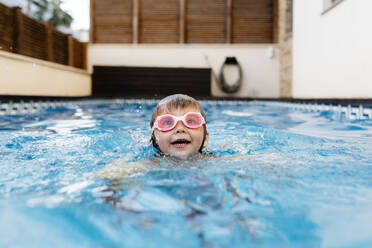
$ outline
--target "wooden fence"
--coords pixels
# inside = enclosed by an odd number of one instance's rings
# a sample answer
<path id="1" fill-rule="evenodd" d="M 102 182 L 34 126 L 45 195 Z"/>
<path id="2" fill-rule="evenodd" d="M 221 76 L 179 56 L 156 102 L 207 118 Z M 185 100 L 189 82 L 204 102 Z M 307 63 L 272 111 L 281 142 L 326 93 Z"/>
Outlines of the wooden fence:
<path id="1" fill-rule="evenodd" d="M 96 43 L 277 43 L 277 24 L 278 0 L 91 0 L 91 42 Z"/>
<path id="2" fill-rule="evenodd" d="M 87 44 L 78 41 L 71 36 L 60 32 L 51 27 L 48 23 L 40 22 L 25 15 L 21 11 L 19 7 L 10 8 L 0 3 L 0 50 L 3 50 L 19 54 L 53 62 L 82 69 L 86 69 L 87 65 Z"/>

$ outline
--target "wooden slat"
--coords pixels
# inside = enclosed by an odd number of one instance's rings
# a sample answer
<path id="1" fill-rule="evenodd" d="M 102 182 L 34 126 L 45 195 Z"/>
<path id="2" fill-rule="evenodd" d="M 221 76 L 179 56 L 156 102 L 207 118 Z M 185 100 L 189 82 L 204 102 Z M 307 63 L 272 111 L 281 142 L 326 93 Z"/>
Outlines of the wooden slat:
<path id="1" fill-rule="evenodd" d="M 47 23 L 38 21 L 23 14 L 19 7 L 10 8 L 0 3 L 0 46 L 2 50 L 4 50 L 39 59 L 46 60 L 62 64 L 68 64 L 80 68 L 86 68 L 86 45 L 76 40 L 68 43 L 67 35 L 56 30 Z M 69 51 L 73 54 L 75 54 L 75 57 L 67 55 Z"/>
<path id="2" fill-rule="evenodd" d="M 138 0 L 132 0 L 133 2 L 133 13 L 132 18 L 133 22 L 132 25 L 133 39 L 133 43 L 137 44 L 139 40 L 139 15 L 140 1 Z"/>
<path id="3" fill-rule="evenodd" d="M 185 43 L 186 39 L 185 29 L 186 25 L 186 13 L 185 15 L 186 9 L 186 1 L 188 0 L 179 0 L 180 2 L 179 20 L 180 30 L 179 41 L 181 44 Z"/>
<path id="4" fill-rule="evenodd" d="M 233 0 L 232 9 L 233 9 L 232 26 L 232 43 L 271 43 L 273 40 L 273 0 Z"/>
<path id="5" fill-rule="evenodd" d="M 179 27 L 179 0 L 140 0 L 139 17 L 139 43 L 178 43 L 180 34 Z"/>
<path id="6" fill-rule="evenodd" d="M 279 0 L 273 0 L 273 31 L 272 42 L 274 43 L 278 43 L 279 41 Z"/>
<path id="7" fill-rule="evenodd" d="M 92 44 L 95 40 L 95 26 L 96 28 L 95 17 L 95 0 L 90 0 L 90 27 L 91 27 L 89 31 L 89 40 Z"/>
<path id="8" fill-rule="evenodd" d="M 68 64 L 68 36 L 56 30 L 52 30 L 52 37 L 53 43 L 52 41 L 53 53 L 53 60 L 54 62 L 66 65 Z"/>
<path id="9" fill-rule="evenodd" d="M 74 64 L 74 40 L 71 34 L 70 36 L 69 34 L 68 39 L 68 65 L 73 66 Z"/>
<path id="10" fill-rule="evenodd" d="M 92 0 L 92 30 L 93 42 L 100 43 L 195 43 L 270 43 L 275 42 L 277 35 L 276 27 L 277 19 L 277 0 Z"/>
<path id="11" fill-rule="evenodd" d="M 226 43 L 226 0 L 187 0 L 186 7 L 186 37 L 187 43 Z"/>
<path id="12" fill-rule="evenodd" d="M 133 9 L 133 0 L 91 0 L 94 7 L 92 11 L 93 18 L 92 25 L 93 23 L 92 41 L 95 43 L 132 43 L 133 39 L 133 25 L 132 21 Z"/>
<path id="13" fill-rule="evenodd" d="M 13 29 L 14 25 L 13 20 L 14 20 L 12 8 L 8 8 L 4 5 L 0 3 L 0 50 L 11 51 L 13 50 L 13 39 L 14 33 Z"/>
<path id="14" fill-rule="evenodd" d="M 84 48 L 85 50 L 84 44 L 80 42 L 75 39 L 73 39 L 73 50 L 74 48 L 73 54 L 74 58 L 73 62 L 73 66 L 77 68 L 85 69 L 84 62 L 85 54 Z"/>
<path id="15" fill-rule="evenodd" d="M 28 56 L 34 57 L 39 59 L 48 60 L 47 30 L 45 25 L 25 15 L 21 14 L 21 12 L 17 12 L 17 18 L 20 19 L 19 22 L 18 34 L 19 38 L 17 43 L 17 53 Z"/>
<path id="16" fill-rule="evenodd" d="M 232 33 L 232 26 L 231 28 L 232 22 L 232 0 L 227 0 L 227 8 L 226 25 L 226 43 L 231 43 Z"/>
<path id="17" fill-rule="evenodd" d="M 48 61 L 54 61 L 53 46 L 52 28 L 49 23 L 45 22 L 44 24 L 46 32 L 46 39 L 47 53 L 47 57 Z"/>

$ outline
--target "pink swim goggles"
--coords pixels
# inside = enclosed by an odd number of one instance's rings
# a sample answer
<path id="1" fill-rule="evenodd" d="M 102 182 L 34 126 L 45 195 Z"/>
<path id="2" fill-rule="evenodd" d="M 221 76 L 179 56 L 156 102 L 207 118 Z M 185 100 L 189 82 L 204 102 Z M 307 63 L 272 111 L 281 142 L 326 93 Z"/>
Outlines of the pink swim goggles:
<path id="1" fill-rule="evenodd" d="M 204 123 L 205 125 L 205 120 L 201 114 L 202 113 L 196 112 L 187 112 L 185 115 L 181 116 L 176 116 L 169 114 L 162 115 L 157 117 L 152 128 L 153 132 L 155 128 L 159 130 L 164 132 L 169 131 L 175 128 L 178 122 L 178 121 L 182 121 L 183 125 L 191 129 L 195 129 L 201 127 Z"/>

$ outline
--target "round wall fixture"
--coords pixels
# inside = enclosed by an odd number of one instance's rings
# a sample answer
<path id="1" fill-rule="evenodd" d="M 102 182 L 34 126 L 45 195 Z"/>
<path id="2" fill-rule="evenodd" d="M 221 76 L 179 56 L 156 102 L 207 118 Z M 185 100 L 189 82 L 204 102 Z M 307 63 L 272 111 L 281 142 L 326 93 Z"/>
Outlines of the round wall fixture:
<path id="1" fill-rule="evenodd" d="M 234 93 L 238 91 L 240 89 L 242 81 L 242 69 L 239 63 L 235 57 L 226 57 L 225 61 L 222 66 L 220 72 L 218 83 L 222 91 L 224 91 L 226 93 Z M 238 79 L 232 84 L 228 84 L 226 81 L 224 70 L 226 66 L 230 66 L 232 65 L 236 67 L 237 67 L 239 75 Z"/>

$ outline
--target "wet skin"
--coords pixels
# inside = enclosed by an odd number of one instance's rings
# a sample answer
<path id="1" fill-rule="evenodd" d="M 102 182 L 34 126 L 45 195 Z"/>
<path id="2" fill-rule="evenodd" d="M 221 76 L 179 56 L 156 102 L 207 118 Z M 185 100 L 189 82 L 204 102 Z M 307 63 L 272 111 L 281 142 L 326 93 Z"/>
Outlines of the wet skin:
<path id="1" fill-rule="evenodd" d="M 203 141 L 204 127 L 202 126 L 198 128 L 194 129 L 187 128 L 180 120 L 174 129 L 166 132 L 163 132 L 156 129 L 154 130 L 155 137 L 161 151 L 168 154 L 178 157 L 185 158 L 198 153 Z M 177 116 L 182 116 L 188 112 L 200 112 L 199 109 L 192 107 L 186 107 L 188 108 L 177 109 L 170 112 L 161 113 L 161 115 L 166 114 L 171 114 Z M 208 138 L 208 134 L 207 132 L 205 139 L 204 145 L 206 145 Z"/>

